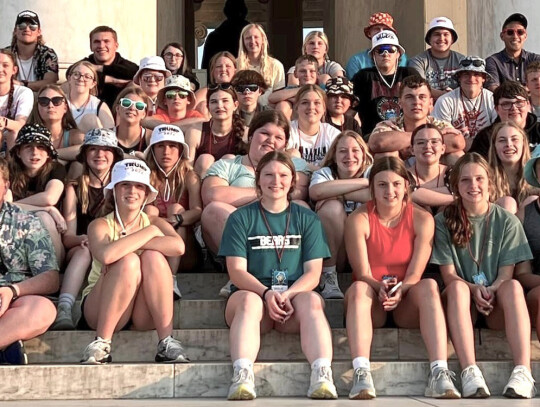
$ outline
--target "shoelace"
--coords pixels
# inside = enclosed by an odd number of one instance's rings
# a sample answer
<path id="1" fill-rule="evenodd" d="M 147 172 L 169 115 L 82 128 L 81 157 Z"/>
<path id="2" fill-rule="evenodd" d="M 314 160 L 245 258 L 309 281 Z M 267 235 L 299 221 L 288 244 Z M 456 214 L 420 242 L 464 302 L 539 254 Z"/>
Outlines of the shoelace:
<path id="1" fill-rule="evenodd" d="M 166 352 L 171 349 L 174 350 L 181 350 L 183 353 L 183 348 L 181 345 L 180 341 L 176 340 L 170 336 L 163 340 L 163 343 L 165 347 L 165 352 Z"/>
<path id="2" fill-rule="evenodd" d="M 527 369 L 521 368 L 516 368 L 512 373 L 512 380 L 514 380 L 518 382 L 519 383 L 525 382 L 526 381 L 534 385 L 534 380 L 526 370 Z"/>
<path id="3" fill-rule="evenodd" d="M 235 383 L 246 381 L 252 381 L 251 374 L 250 370 L 246 368 L 242 368 L 238 370 L 237 374 L 233 377 L 232 381 Z"/>
<path id="4" fill-rule="evenodd" d="M 437 382 L 442 376 L 444 376 L 452 382 L 452 381 L 456 381 L 455 374 L 454 372 L 449 370 L 450 369 L 440 369 L 440 370 L 437 374 L 436 378 Z"/>
<path id="5" fill-rule="evenodd" d="M 369 371 L 365 369 L 359 368 L 355 370 L 356 381 L 360 381 L 366 379 Z"/>
<path id="6" fill-rule="evenodd" d="M 478 368 L 474 366 L 470 366 L 463 371 L 461 375 L 462 378 L 467 376 L 469 375 L 475 377 L 481 377 L 481 373 Z"/>
<path id="7" fill-rule="evenodd" d="M 318 381 L 322 381 L 320 380 L 323 379 L 327 381 L 331 381 L 331 368 L 327 366 L 323 366 L 319 368 L 318 375 Z"/>
<path id="8" fill-rule="evenodd" d="M 102 345 L 109 346 L 111 345 L 111 341 L 110 340 L 106 340 L 100 337 L 97 337 L 94 341 L 90 343 L 89 347 L 92 348 L 99 347 L 97 346 L 102 347 Z"/>
<path id="9" fill-rule="evenodd" d="M 333 273 L 327 273 L 329 274 L 326 278 L 326 283 L 328 283 L 337 286 L 337 284 L 338 286 L 337 275 Z"/>

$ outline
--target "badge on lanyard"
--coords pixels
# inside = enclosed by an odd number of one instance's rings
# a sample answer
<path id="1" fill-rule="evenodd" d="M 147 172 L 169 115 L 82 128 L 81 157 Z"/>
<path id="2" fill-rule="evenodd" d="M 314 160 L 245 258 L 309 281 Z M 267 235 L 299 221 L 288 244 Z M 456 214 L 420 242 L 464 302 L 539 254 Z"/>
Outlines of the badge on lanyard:
<path id="1" fill-rule="evenodd" d="M 284 292 L 288 289 L 288 285 L 287 270 L 279 270 L 276 269 L 272 270 L 272 282 L 271 289 L 280 293 Z"/>
<path id="2" fill-rule="evenodd" d="M 489 286 L 489 283 L 486 276 L 485 276 L 484 272 L 480 271 L 478 273 L 472 276 L 473 282 L 478 285 L 481 285 L 486 287 Z"/>

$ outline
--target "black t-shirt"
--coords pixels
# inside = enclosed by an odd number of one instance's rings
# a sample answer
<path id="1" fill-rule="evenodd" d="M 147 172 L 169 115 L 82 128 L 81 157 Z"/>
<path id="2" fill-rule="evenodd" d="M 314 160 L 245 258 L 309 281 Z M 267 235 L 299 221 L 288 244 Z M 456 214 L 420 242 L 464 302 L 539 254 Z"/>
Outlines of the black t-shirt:
<path id="1" fill-rule="evenodd" d="M 502 122 L 498 116 L 494 123 L 478 132 L 473 141 L 469 152 L 475 152 L 481 155 L 485 158 L 488 159 L 492 131 L 496 124 Z M 536 146 L 540 144 L 540 122 L 537 121 L 537 116 L 532 113 L 528 113 L 525 126 L 525 130 L 528 136 L 530 151 L 532 152 Z"/>
<path id="2" fill-rule="evenodd" d="M 53 162 L 53 167 L 50 173 L 46 178 L 44 182 L 39 182 L 39 176 L 29 178 L 26 189 L 23 196 L 19 196 L 13 193 L 13 197 L 14 201 L 20 200 L 38 193 L 44 192 L 48 182 L 51 180 L 55 179 L 59 180 L 63 183 L 66 177 L 66 171 L 65 167 L 61 164 L 57 162 Z"/>
<path id="3" fill-rule="evenodd" d="M 359 102 L 356 108 L 359 114 L 362 125 L 362 131 L 364 135 L 370 134 L 378 122 L 401 116 L 401 110 L 398 103 L 399 88 L 403 79 L 408 76 L 417 74 L 415 69 L 407 67 L 398 67 L 396 74 L 395 81 L 393 75 L 385 75 L 384 78 L 389 85 L 394 81 L 392 88 L 390 88 L 382 81 L 376 67 L 361 69 L 352 79 L 354 86 L 354 94 L 358 97 Z"/>
<path id="4" fill-rule="evenodd" d="M 347 130 L 351 130 L 354 131 L 360 135 L 362 135 L 362 130 L 357 120 L 353 119 L 355 118 L 346 114 L 345 116 L 345 120 L 343 124 L 341 125 L 333 122 L 331 118 L 327 113 L 325 117 L 325 122 L 332 125 L 332 126 L 341 131 Z"/>

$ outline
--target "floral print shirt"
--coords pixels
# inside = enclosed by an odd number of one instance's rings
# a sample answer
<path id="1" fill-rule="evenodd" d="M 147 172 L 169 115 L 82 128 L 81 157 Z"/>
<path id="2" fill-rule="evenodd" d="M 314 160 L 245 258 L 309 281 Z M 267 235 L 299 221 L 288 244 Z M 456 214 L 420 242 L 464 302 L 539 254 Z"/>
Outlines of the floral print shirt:
<path id="1" fill-rule="evenodd" d="M 12 283 L 16 283 L 50 270 L 59 270 L 51 239 L 40 218 L 29 212 L 24 211 L 17 206 L 10 203 L 4 202 L 0 210 L 0 286 Z"/>
<path id="2" fill-rule="evenodd" d="M 51 48 L 44 45 L 37 44 L 34 54 L 33 58 L 35 59 L 34 69 L 34 73 L 37 80 L 43 80 L 45 74 L 49 72 L 57 73 L 59 72 L 58 59 L 56 52 Z M 12 51 L 16 56 L 17 52 L 16 45 L 12 47 L 8 47 L 5 49 Z"/>

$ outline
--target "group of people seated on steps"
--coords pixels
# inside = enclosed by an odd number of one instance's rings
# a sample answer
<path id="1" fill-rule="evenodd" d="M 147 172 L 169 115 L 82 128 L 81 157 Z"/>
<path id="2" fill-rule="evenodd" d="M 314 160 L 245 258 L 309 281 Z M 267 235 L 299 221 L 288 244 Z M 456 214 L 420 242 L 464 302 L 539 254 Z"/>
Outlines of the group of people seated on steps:
<path id="1" fill-rule="evenodd" d="M 97 334 L 83 352 L 82 364 L 111 363 L 113 334 L 124 329 L 158 332 L 155 362 L 190 363 L 182 343 L 172 336 L 174 300 L 182 297 L 176 273 L 201 269 L 203 248 L 228 272 L 229 281 L 219 293 L 227 299 L 225 311 L 233 373 L 228 399 L 255 399 L 254 365 L 259 351 L 261 334 L 273 330 L 300 334 L 302 349 L 311 367 L 308 398 L 338 398 L 331 367 L 333 353 L 331 329 L 324 313 L 326 299 L 344 299 L 345 321 L 353 368 L 350 399 L 369 399 L 377 397 L 369 363 L 374 329 L 384 327 L 419 328 L 431 363 L 425 396 L 437 398 L 486 398 L 491 394 L 475 358 L 474 327 L 505 330 L 514 366 L 502 395 L 512 398 L 533 398 L 536 392 L 531 371 L 531 328 L 540 336 L 540 118 L 540 55 L 524 51 L 528 20 L 518 12 L 504 20 L 500 36 L 505 50 L 486 58 L 462 55 L 450 49 L 459 36 L 447 17 L 433 18 L 424 38 L 430 49 L 408 60 L 388 12 L 373 13 L 364 31 L 373 46 L 351 57 L 346 69 L 328 57 L 328 38 L 317 30 L 307 35 L 300 56 L 286 74 L 282 63 L 269 55 L 269 43 L 262 25 L 248 23 L 241 32 L 238 55 L 220 51 L 210 62 L 208 86 L 202 88 L 190 68 L 181 43 L 167 43 L 159 56 L 147 56 L 137 65 L 120 56 L 116 31 L 103 25 L 90 32 L 91 54 L 67 69 L 67 82 L 58 85 L 58 59 L 54 50 L 44 45 L 39 15 L 26 9 L 17 15 L 12 42 L 0 55 L 0 364 L 27 364 L 23 342 L 51 330 L 87 329 Z M 461 369 L 461 391 L 455 386 L 455 373 L 448 369 L 447 335 L 451 338 Z M 338 275 L 351 271 L 352 283 L 343 294 Z"/>

